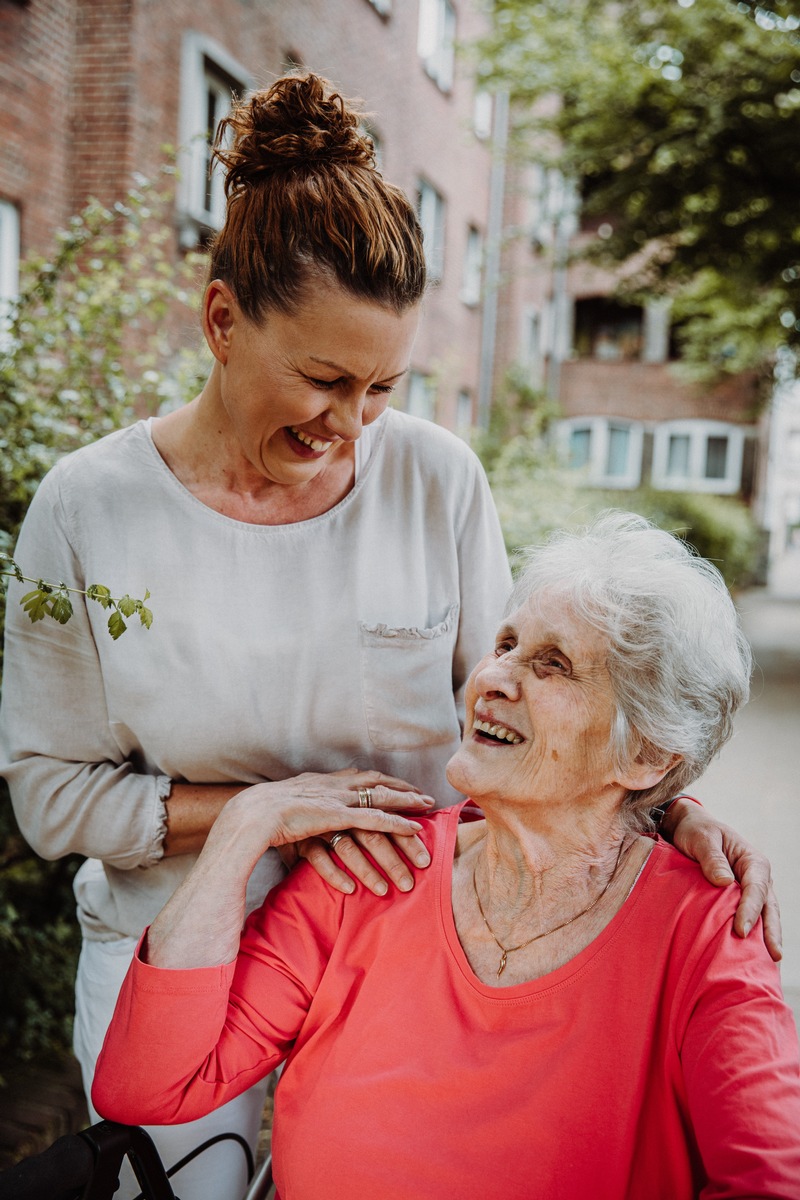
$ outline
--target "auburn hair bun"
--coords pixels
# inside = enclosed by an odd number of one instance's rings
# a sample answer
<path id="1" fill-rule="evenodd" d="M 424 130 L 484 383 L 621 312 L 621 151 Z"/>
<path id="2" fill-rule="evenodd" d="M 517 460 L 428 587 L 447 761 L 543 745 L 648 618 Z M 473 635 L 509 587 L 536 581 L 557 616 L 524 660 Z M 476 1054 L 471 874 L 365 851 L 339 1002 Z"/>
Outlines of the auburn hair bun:
<path id="1" fill-rule="evenodd" d="M 374 143 L 359 129 L 359 116 L 319 75 L 286 75 L 272 85 L 235 104 L 229 116 L 220 123 L 215 142 L 215 156 L 227 170 L 225 189 L 229 196 L 266 175 L 284 171 L 323 170 L 336 164 L 375 170 Z"/>

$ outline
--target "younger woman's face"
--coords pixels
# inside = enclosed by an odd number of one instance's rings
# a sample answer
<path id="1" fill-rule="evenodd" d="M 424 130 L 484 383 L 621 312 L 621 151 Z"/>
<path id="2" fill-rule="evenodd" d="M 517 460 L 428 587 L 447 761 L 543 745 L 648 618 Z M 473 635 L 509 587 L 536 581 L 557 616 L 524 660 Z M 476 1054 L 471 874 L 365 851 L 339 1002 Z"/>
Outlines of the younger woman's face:
<path id="1" fill-rule="evenodd" d="M 364 426 L 374 421 L 386 408 L 393 390 L 407 370 L 419 317 L 418 305 L 399 315 L 393 310 L 359 298 L 332 284 L 315 285 L 299 308 L 291 314 L 271 310 L 259 325 L 245 317 L 226 285 L 217 281 L 209 285 L 204 312 L 206 337 L 222 368 L 220 390 L 222 407 L 244 457 L 262 477 L 278 484 L 295 485 L 309 482 L 352 445 Z"/>

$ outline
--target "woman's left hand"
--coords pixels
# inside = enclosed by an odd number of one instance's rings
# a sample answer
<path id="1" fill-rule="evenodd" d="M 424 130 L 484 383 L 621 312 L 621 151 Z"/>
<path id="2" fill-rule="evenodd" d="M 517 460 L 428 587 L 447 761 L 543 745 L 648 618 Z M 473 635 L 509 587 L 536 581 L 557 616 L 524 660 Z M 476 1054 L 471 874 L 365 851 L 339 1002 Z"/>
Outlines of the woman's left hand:
<path id="1" fill-rule="evenodd" d="M 278 848 L 285 865 L 290 868 L 301 858 L 305 859 L 332 888 L 348 894 L 354 890 L 353 877 L 376 895 L 386 895 L 390 880 L 401 892 L 413 889 L 414 879 L 407 863 L 423 868 L 431 864 L 428 851 L 418 836 L 388 835 L 380 832 L 348 828 L 342 832 L 344 836 L 337 839 L 335 849 L 323 838 L 309 838 Z M 343 776 L 343 785 L 353 790 L 360 788 L 381 789 L 384 799 L 389 799 L 385 791 L 418 792 L 414 786 L 403 780 L 374 771 L 354 772 L 346 770 L 334 773 Z M 347 873 L 340 864 L 347 866 Z"/>
<path id="2" fill-rule="evenodd" d="M 765 944 L 774 962 L 782 958 L 782 936 L 779 906 L 773 888 L 770 863 L 764 855 L 757 851 L 733 829 L 717 820 L 698 804 L 688 799 L 678 798 L 669 808 L 660 830 L 682 853 L 698 862 L 706 878 L 716 886 L 725 886 L 737 880 L 743 890 L 734 921 L 734 932 L 745 938 L 761 915 Z"/>

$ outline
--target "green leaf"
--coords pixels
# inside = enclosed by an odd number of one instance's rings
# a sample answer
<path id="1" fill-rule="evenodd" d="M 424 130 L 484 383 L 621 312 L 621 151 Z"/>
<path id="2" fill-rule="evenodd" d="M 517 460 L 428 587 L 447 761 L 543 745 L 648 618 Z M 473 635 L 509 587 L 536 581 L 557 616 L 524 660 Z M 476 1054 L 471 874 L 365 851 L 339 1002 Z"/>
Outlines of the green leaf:
<path id="1" fill-rule="evenodd" d="M 149 629 L 151 627 L 153 619 L 153 615 L 150 609 L 144 606 L 143 605 L 139 611 L 140 620 L 143 626 Z"/>
<path id="2" fill-rule="evenodd" d="M 137 606 L 137 602 L 127 594 L 117 601 L 117 606 L 118 608 L 124 616 L 129 617 L 135 613 Z"/>
<path id="3" fill-rule="evenodd" d="M 51 594 L 41 589 L 37 589 L 23 596 L 20 603 L 28 614 L 30 620 L 34 623 L 42 619 L 51 612 Z"/>
<path id="4" fill-rule="evenodd" d="M 50 615 L 59 623 L 63 625 L 69 621 L 73 614 L 73 607 L 69 598 L 66 594 L 62 592 L 56 595 L 53 601 Z"/>
<path id="5" fill-rule="evenodd" d="M 95 584 L 91 584 L 87 590 L 87 597 L 97 602 L 106 610 L 112 603 L 110 590 L 103 585 Z"/>
<path id="6" fill-rule="evenodd" d="M 108 623 L 108 628 L 112 639 L 116 640 L 124 633 L 127 628 L 126 622 L 118 611 L 114 611 L 109 618 Z"/>

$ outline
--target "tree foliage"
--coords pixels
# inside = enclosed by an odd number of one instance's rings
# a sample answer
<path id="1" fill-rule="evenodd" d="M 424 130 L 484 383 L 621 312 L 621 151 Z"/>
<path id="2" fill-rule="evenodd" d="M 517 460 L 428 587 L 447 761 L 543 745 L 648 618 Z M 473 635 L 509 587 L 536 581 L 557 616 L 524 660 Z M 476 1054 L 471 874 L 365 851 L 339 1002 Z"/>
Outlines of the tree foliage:
<path id="1" fill-rule="evenodd" d="M 549 157 L 577 183 L 586 213 L 602 220 L 604 236 L 593 250 L 611 263 L 631 266 L 630 289 L 662 290 L 676 297 L 687 354 L 729 372 L 760 364 L 783 344 L 800 347 L 800 96 L 800 5 L 790 0 L 652 0 L 495 0 L 491 7 L 492 33 L 480 47 L 482 77 L 510 91 L 518 118 L 516 145 Z"/>
<path id="2" fill-rule="evenodd" d="M 168 195 L 143 179 L 110 209 L 93 200 L 56 235 L 52 255 L 29 255 L 21 265 L 20 295 L 4 315 L 0 337 L 0 527 L 13 534 L 42 476 L 61 454 L 91 441 L 172 399 L 185 399 L 202 375 L 197 352 L 192 346 L 182 352 L 175 348 L 176 322 L 166 319 L 178 303 L 193 306 L 197 289 L 197 259 L 190 257 L 176 265 L 171 252 L 171 234 L 165 210 Z M 21 564 L 30 573 L 46 573 L 46 564 Z M 196 320 L 186 311 L 193 328 Z"/>

